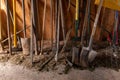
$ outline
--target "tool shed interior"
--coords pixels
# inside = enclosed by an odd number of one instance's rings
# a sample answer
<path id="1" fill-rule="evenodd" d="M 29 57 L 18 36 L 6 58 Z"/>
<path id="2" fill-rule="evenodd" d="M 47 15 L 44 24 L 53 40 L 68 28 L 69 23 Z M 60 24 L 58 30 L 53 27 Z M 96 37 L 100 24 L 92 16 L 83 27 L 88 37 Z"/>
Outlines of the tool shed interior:
<path id="1" fill-rule="evenodd" d="M 120 0 L 0 0 L 0 76 L 0 80 L 120 80 L 119 74 L 120 74 L 120 34 Z"/>

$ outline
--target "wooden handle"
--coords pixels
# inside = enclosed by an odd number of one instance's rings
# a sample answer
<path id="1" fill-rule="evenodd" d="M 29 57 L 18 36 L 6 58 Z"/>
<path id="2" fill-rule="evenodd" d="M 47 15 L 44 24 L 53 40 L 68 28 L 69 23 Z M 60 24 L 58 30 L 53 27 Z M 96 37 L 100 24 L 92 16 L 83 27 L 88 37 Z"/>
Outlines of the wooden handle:
<path id="1" fill-rule="evenodd" d="M 93 40 L 93 38 L 95 34 L 98 21 L 101 9 L 102 8 L 103 0 L 100 0 L 100 2 L 97 12 L 95 20 L 92 31 L 92 33 L 90 38 L 89 47 L 87 48 L 91 49 Z"/>
<path id="2" fill-rule="evenodd" d="M 17 41 L 16 28 L 16 0 L 13 0 L 13 10 L 14 22 L 14 47 L 17 47 Z"/>

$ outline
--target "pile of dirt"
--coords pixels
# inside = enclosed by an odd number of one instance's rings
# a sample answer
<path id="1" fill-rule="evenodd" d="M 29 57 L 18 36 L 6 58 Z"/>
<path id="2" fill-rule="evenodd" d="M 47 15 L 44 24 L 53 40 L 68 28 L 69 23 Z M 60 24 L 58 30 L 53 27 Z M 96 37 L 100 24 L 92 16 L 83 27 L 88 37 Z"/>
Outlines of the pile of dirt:
<path id="1" fill-rule="evenodd" d="M 59 58 L 58 62 L 56 62 L 53 55 L 55 54 L 50 49 L 50 47 L 49 49 L 50 45 L 49 43 L 45 43 L 44 50 L 42 51 L 44 51 L 43 55 L 33 55 L 33 64 L 32 66 L 31 60 L 31 56 L 29 55 L 27 56 L 25 55 L 21 52 L 17 52 L 11 55 L 9 54 L 0 54 L 0 62 L 9 62 L 16 65 L 21 65 L 25 67 L 34 69 L 38 71 L 56 71 L 61 74 L 66 73 L 64 74 L 68 73 L 71 68 L 71 65 L 70 67 L 67 61 L 66 63 L 65 55 L 66 53 L 66 56 L 70 56 L 71 51 L 70 51 L 73 45 L 70 45 L 71 43 L 68 44 L 66 50 L 67 48 L 69 49 L 64 51 L 66 52 L 59 54 Z M 109 45 L 105 42 L 100 45 L 106 45 L 103 47 L 99 47 L 101 46 L 97 47 L 97 49 L 95 44 L 93 47 L 95 50 L 95 47 L 98 53 L 98 55 L 92 63 L 91 62 L 88 68 L 82 68 L 81 66 L 77 66 L 73 64 L 73 67 L 79 69 L 88 69 L 93 70 L 97 68 L 98 67 L 105 67 L 115 69 L 120 69 L 120 56 L 119 51 L 120 53 L 120 49 L 118 46 L 118 53 L 115 53 L 113 49 L 113 47 L 107 47 Z M 60 65 L 62 68 L 62 70 L 58 68 Z M 46 63 L 47 60 L 49 60 L 50 58 L 50 61 Z M 80 43 L 76 43 L 76 45 L 78 44 Z M 45 65 L 42 64 L 44 64 L 45 62 Z M 105 47 L 106 46 L 106 49 Z"/>

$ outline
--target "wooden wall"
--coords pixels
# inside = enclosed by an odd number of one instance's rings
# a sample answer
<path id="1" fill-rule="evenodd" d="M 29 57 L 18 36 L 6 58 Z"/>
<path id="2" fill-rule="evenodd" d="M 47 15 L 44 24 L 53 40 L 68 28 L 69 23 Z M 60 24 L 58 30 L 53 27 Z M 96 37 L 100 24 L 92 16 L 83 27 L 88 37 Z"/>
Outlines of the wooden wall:
<path id="1" fill-rule="evenodd" d="M 99 21 L 98 26 L 95 37 L 95 40 L 98 41 L 102 40 L 102 38 L 106 38 L 107 34 L 101 29 L 101 24 L 109 31 L 112 32 L 113 27 L 114 23 L 114 11 L 109 9 L 106 9 L 104 14 L 104 13 L 103 9 L 102 9 Z M 75 13 L 75 0 L 71 0 L 71 4 L 70 8 L 68 12 L 68 7 L 69 3 L 67 2 L 70 0 L 62 0 L 63 2 L 64 13 L 65 19 L 65 31 L 67 32 L 70 28 L 71 26 L 74 27 L 73 22 L 74 21 Z M 50 25 L 51 27 L 50 21 L 51 23 L 50 16 L 50 0 L 47 0 L 47 10 L 46 15 L 45 30 L 44 39 L 50 39 L 51 35 L 51 29 Z M 22 5 L 21 1 L 23 0 L 17 0 L 16 5 L 17 22 L 17 31 L 19 31 L 19 30 L 23 29 L 22 18 Z M 41 34 L 43 19 L 43 12 L 44 4 L 44 0 L 38 0 L 38 7 L 39 7 L 38 11 L 39 17 L 38 15 L 39 20 L 38 24 L 39 22 L 38 28 L 39 38 L 41 38 Z M 25 4 L 26 20 L 26 26 L 31 26 L 31 17 L 30 4 L 30 0 L 25 0 Z M 4 15 L 2 19 L 3 19 L 2 22 L 3 22 L 2 27 L 3 27 L 3 31 L 4 35 L 3 33 L 4 38 L 7 37 L 6 32 L 7 32 L 6 25 L 7 27 L 6 22 L 6 9 L 5 5 L 4 0 L 2 0 L 4 8 L 2 8 L 2 15 Z M 91 5 L 91 26 L 93 26 L 93 21 L 94 21 L 97 9 L 97 7 L 98 6 L 94 5 L 94 0 L 92 0 Z M 30 37 L 30 29 L 27 29 L 27 37 Z M 9 0 L 10 5 L 10 9 L 12 12 L 12 0 Z M 71 35 L 72 38 L 74 35 L 74 31 L 75 31 L 73 27 L 73 29 Z M 11 24 L 11 33 L 13 29 L 13 27 L 12 22 Z M 103 15 L 104 15 L 103 23 L 101 23 L 101 22 Z M 83 25 L 84 16 L 82 16 L 82 23 Z M 22 37 L 23 37 L 23 33 L 20 33 L 22 34 L 18 34 Z M 61 35 L 61 40 L 62 38 L 62 33 Z M 84 8 L 81 9 L 85 10 Z M 52 31 L 55 32 L 55 30 Z M 56 0 L 52 0 L 54 1 Z M 81 25 L 80 27 L 82 27 Z M 55 29 L 54 27 L 53 29 Z"/>

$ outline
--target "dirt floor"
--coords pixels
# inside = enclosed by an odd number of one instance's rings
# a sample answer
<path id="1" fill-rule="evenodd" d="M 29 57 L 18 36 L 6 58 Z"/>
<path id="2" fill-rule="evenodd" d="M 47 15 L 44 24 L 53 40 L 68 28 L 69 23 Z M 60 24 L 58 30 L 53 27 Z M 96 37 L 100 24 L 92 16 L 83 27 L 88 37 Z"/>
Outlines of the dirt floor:
<path id="1" fill-rule="evenodd" d="M 84 68 L 80 66 L 76 66 L 74 63 L 72 67 L 68 65 L 68 64 L 65 59 L 64 54 L 69 55 L 70 55 L 70 51 L 68 50 L 66 50 L 63 54 L 62 52 L 60 56 L 59 54 L 59 58 L 58 62 L 55 62 L 54 58 L 51 59 L 49 63 L 42 67 L 40 66 L 46 61 L 53 56 L 53 54 L 49 49 L 45 51 L 43 55 L 34 55 L 33 60 L 33 67 L 31 64 L 31 59 L 30 55 L 27 56 L 25 55 L 21 52 L 14 52 L 12 55 L 8 54 L 0 54 L 0 80 L 120 80 L 120 53 L 120 48 L 117 49 L 118 54 L 114 52 L 112 47 L 108 47 L 103 49 L 101 49 L 96 46 L 95 47 L 98 53 L 98 55 L 95 59 L 88 67 L 89 68 Z"/>
<path id="2" fill-rule="evenodd" d="M 97 68 L 93 71 L 92 72 L 88 70 L 83 70 L 71 69 L 68 74 L 61 74 L 60 75 L 60 71 L 62 73 L 62 70 L 56 71 L 48 71 L 38 72 L 38 71 L 31 69 L 33 70 L 31 70 L 19 65 L 14 65 L 10 63 L 0 63 L 0 80 L 120 80 L 120 71 L 116 71 L 114 70 L 101 67 Z M 59 70 L 60 69 L 63 67 L 59 66 Z"/>

